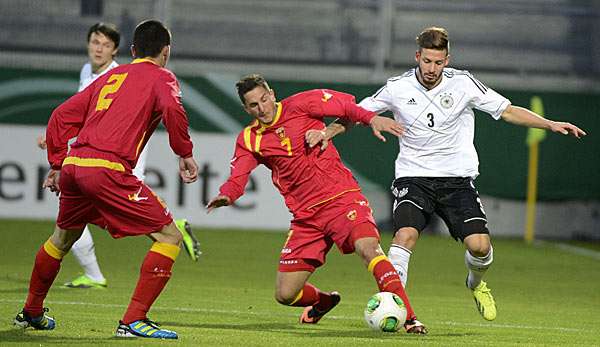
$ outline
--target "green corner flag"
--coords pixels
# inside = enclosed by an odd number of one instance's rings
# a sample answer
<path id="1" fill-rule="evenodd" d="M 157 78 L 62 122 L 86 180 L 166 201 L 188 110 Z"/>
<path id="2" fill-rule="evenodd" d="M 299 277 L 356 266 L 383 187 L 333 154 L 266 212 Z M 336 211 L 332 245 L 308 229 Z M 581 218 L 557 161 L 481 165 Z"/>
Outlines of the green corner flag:
<path id="1" fill-rule="evenodd" d="M 546 136 L 546 131 L 543 129 L 533 128 L 529 128 L 526 140 L 527 145 L 530 146 L 533 144 L 536 144 L 544 140 Z M 534 96 L 531 100 L 531 105 L 530 110 L 544 117 L 544 112 L 542 100 L 539 96 Z"/>

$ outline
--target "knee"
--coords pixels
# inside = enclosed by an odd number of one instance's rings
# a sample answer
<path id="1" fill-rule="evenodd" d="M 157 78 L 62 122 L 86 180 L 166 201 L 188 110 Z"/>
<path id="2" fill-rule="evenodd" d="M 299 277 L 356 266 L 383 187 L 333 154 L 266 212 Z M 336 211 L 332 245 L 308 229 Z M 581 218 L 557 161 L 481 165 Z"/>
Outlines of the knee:
<path id="1" fill-rule="evenodd" d="M 173 234 L 172 236 L 172 240 L 174 244 L 181 244 L 182 240 L 183 242 L 183 237 L 181 233 L 181 232 L 177 231 L 179 232 Z"/>
<path id="2" fill-rule="evenodd" d="M 491 245 L 488 234 L 474 234 L 476 235 L 471 235 L 465 239 L 465 243 L 469 251 L 473 256 L 478 257 L 485 257 L 490 253 L 491 249 Z"/>
<path id="3" fill-rule="evenodd" d="M 167 235 L 163 236 L 160 240 L 157 240 L 157 241 L 170 244 L 177 245 L 181 245 L 183 239 L 181 234 L 169 234 L 171 235 Z"/>
<path id="4" fill-rule="evenodd" d="M 364 238 L 356 241 L 355 244 L 355 251 L 363 260 L 367 267 L 371 260 L 381 255 L 386 256 L 381 247 L 378 240 L 374 238 Z"/>
<path id="5" fill-rule="evenodd" d="M 51 235 L 50 240 L 55 247 L 62 252 L 67 253 L 72 247 L 74 243 L 78 240 L 81 235 L 82 230 L 66 230 L 56 227 L 54 233 Z"/>
<path id="6" fill-rule="evenodd" d="M 410 250 L 414 248 L 419 236 L 419 232 L 415 228 L 411 227 L 404 227 L 397 230 L 393 238 L 392 243 L 401 246 Z"/>
<path id="7" fill-rule="evenodd" d="M 70 242 L 64 242 L 51 239 L 51 243 L 60 251 L 65 254 L 69 252 L 71 250 L 72 246 L 75 242 L 76 241 Z"/>
<path id="8" fill-rule="evenodd" d="M 281 288 L 277 288 L 275 294 L 275 300 L 279 303 L 283 305 L 289 305 L 293 303 L 299 294 L 300 293 L 290 289 Z"/>
<path id="9" fill-rule="evenodd" d="M 170 225 L 173 227 L 167 229 L 165 234 L 167 235 L 170 242 L 174 244 L 179 244 L 183 241 L 183 237 L 182 233 L 179 229 L 174 222 Z"/>
<path id="10" fill-rule="evenodd" d="M 489 244 L 487 245 L 479 245 L 478 247 L 469 249 L 469 251 L 473 256 L 478 257 L 484 257 L 488 255 L 491 249 Z"/>
<path id="11" fill-rule="evenodd" d="M 152 237 L 155 241 L 177 245 L 180 245 L 183 239 L 183 237 L 181 233 L 175 224 L 176 223 L 171 223 L 158 232 L 151 234 Z"/>

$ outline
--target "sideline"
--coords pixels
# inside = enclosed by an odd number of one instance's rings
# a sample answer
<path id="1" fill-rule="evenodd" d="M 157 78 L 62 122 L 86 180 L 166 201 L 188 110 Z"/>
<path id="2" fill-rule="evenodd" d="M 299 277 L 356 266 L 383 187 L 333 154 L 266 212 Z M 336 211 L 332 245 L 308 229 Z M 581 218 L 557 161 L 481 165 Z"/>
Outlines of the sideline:
<path id="1" fill-rule="evenodd" d="M 545 246 L 551 246 L 559 249 L 565 252 L 573 254 L 587 257 L 592 258 L 596 260 L 600 260 L 600 251 L 596 251 L 591 249 L 575 246 L 564 243 L 554 243 L 540 240 L 535 242 L 536 245 Z"/>

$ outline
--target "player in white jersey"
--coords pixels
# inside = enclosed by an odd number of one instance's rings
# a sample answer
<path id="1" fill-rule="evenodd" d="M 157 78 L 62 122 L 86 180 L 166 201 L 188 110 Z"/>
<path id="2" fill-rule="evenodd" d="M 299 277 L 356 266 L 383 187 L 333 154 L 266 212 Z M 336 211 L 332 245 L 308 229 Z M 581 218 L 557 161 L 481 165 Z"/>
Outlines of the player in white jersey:
<path id="1" fill-rule="evenodd" d="M 472 291 L 478 309 L 485 320 L 496 319 L 496 305 L 490 290 L 482 277 L 493 261 L 493 250 L 490 240 L 485 213 L 473 181 L 478 175 L 478 158 L 474 145 L 474 109 L 484 111 L 497 120 L 502 119 L 513 124 L 550 130 L 554 132 L 579 138 L 586 133 L 570 123 L 548 120 L 524 108 L 511 105 L 510 101 L 473 77 L 469 72 L 448 68 L 449 58 L 448 32 L 442 28 L 431 27 L 424 30 L 416 39 L 418 47 L 415 57 L 418 66 L 400 76 L 392 78 L 372 96 L 361 101 L 360 106 L 378 113 L 391 111 L 397 121 L 405 127 L 405 132 L 399 139 L 399 151 L 395 164 L 395 178 L 392 188 L 395 198 L 393 210 L 393 219 L 396 232 L 389 250 L 389 258 L 400 275 L 402 282 L 406 285 L 409 260 L 420 233 L 429 221 L 434 211 L 444 220 L 454 238 L 462 241 L 466 248 L 465 261 L 468 272 L 466 284 Z M 334 121 L 325 131 L 307 133 L 307 141 L 312 147 L 321 141 L 325 147 L 328 139 L 345 130 L 344 125 Z"/>
<path id="2" fill-rule="evenodd" d="M 115 60 L 120 40 L 120 33 L 114 25 L 106 23 L 96 23 L 89 29 L 87 37 L 87 47 L 89 62 L 85 63 L 81 70 L 78 92 L 83 90 L 99 77 L 118 65 Z M 86 226 L 79 240 L 73 244 L 71 251 L 83 269 L 84 274 L 64 284 L 67 288 L 107 288 L 107 281 L 100 269 L 95 252 L 94 242 L 88 227 Z M 192 232 L 189 223 L 184 219 L 174 220 L 183 235 L 185 250 L 195 262 L 200 254 L 199 243 Z M 145 167 L 148 147 L 146 146 L 143 150 L 133 171 L 134 175 L 142 181 L 145 177 Z M 46 148 L 45 139 L 42 135 L 38 140 L 38 145 L 42 148 Z"/>
<path id="3" fill-rule="evenodd" d="M 80 74 L 80 78 L 78 92 L 82 91 L 96 79 L 118 65 L 114 59 L 117 53 L 120 40 L 120 34 L 114 25 L 101 23 L 96 23 L 88 30 L 87 41 L 87 49 L 89 61 L 83 65 Z M 107 281 L 101 271 L 96 257 L 93 239 L 88 226 L 86 226 L 79 240 L 73 244 L 71 252 L 84 270 L 84 274 L 71 281 L 64 284 L 66 287 L 75 288 L 102 288 L 107 286 Z M 140 157 L 143 164 L 145 160 L 145 152 Z"/>

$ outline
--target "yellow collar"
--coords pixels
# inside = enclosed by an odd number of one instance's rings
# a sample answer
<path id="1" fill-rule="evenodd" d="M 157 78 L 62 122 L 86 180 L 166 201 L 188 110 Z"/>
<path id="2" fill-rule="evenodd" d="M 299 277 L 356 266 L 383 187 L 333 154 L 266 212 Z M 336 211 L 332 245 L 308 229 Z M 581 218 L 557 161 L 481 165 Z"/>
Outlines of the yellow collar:
<path id="1" fill-rule="evenodd" d="M 277 109 L 276 114 L 273 120 L 269 123 L 262 123 L 259 119 L 259 124 L 260 122 L 262 128 L 268 128 L 276 124 L 278 121 L 281 115 L 282 111 L 282 105 L 280 102 L 276 102 Z"/>
<path id="2" fill-rule="evenodd" d="M 144 62 L 148 62 L 154 64 L 154 65 L 158 65 L 157 63 L 150 59 L 146 58 L 135 58 L 131 63 L 131 64 L 135 64 Z"/>

